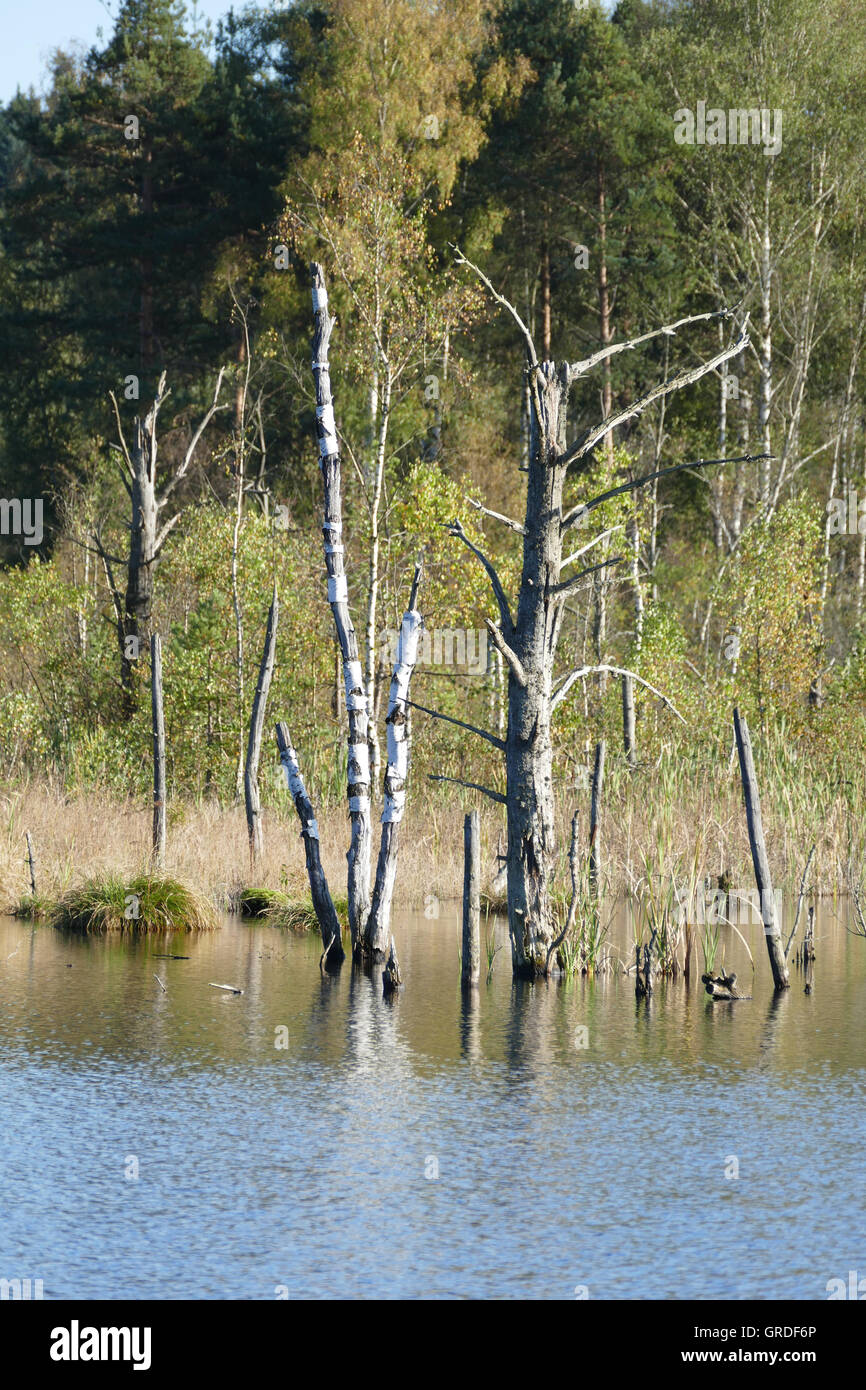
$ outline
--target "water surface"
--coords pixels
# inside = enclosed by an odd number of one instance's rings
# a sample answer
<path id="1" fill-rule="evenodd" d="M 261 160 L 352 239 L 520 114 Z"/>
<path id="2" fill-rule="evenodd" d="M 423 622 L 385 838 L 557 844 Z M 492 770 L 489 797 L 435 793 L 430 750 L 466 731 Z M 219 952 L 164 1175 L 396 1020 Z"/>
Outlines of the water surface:
<path id="1" fill-rule="evenodd" d="M 658 985 L 651 1003 L 638 1005 L 627 977 L 513 986 L 507 944 L 497 957 L 492 979 L 467 1000 L 459 992 L 457 916 L 397 915 L 395 931 L 405 985 L 394 1003 L 382 999 L 381 981 L 344 968 L 338 979 L 320 979 L 318 940 L 227 919 L 218 934 L 157 940 L 78 939 L 0 918 L 0 1278 L 42 1278 L 46 1297 L 243 1299 L 404 1297 L 589 1298 L 826 1298 L 828 1280 L 866 1273 L 864 1126 L 866 947 L 827 912 L 819 916 L 814 991 L 807 995 L 795 968 L 789 993 L 774 1000 L 760 927 L 749 934 L 757 965 L 752 1002 L 713 1005 L 698 982 Z M 732 939 L 726 957 L 751 982 L 745 949 Z M 240 986 L 241 996 L 211 988 L 211 982 Z M 158 959 L 170 950 L 189 960 Z"/>

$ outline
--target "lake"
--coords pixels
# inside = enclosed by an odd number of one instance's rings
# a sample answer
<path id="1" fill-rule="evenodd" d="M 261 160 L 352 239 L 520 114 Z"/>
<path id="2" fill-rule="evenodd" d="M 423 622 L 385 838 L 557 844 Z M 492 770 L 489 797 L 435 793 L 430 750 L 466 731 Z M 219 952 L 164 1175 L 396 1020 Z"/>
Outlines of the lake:
<path id="1" fill-rule="evenodd" d="M 393 1002 L 383 999 L 380 974 L 319 977 L 320 941 L 228 918 L 215 934 L 134 940 L 67 938 L 44 926 L 0 918 L 0 1121 L 0 1277 L 42 1279 L 46 1298 L 651 1298 L 826 1299 L 828 1280 L 866 1274 L 864 1087 L 866 1076 L 866 942 L 849 934 L 828 907 L 818 913 L 814 991 L 805 995 L 802 972 L 792 966 L 790 992 L 774 999 L 760 927 L 748 933 L 758 969 L 753 985 L 744 946 L 731 937 L 726 956 L 754 1000 L 712 1004 L 700 986 L 701 954 L 691 982 L 659 983 L 649 1003 L 636 1004 L 633 981 L 622 976 L 513 985 L 504 924 L 492 979 L 467 1000 L 460 996 L 456 905 L 437 919 L 398 911 L 394 927 L 405 985 Z M 611 937 L 628 956 L 628 927 L 620 918 Z M 240 996 L 212 988 L 211 982 L 241 987 Z"/>

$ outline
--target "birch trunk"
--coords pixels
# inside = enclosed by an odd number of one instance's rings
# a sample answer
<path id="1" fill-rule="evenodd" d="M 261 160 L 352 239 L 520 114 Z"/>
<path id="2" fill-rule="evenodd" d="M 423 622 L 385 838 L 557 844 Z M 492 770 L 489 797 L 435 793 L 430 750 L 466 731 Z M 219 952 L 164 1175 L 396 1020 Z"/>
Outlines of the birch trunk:
<path id="1" fill-rule="evenodd" d="M 327 293 L 321 266 L 314 263 L 311 269 L 314 320 L 313 369 L 316 393 L 317 432 L 324 493 L 323 535 L 328 584 L 328 596 L 341 653 L 348 725 L 347 795 L 351 822 L 351 841 L 348 856 L 348 912 L 353 951 L 358 949 L 363 939 L 370 908 L 370 860 L 371 846 L 370 785 L 367 701 L 356 633 L 349 608 L 344 562 L 340 457 L 335 425 L 328 359 L 328 349 L 334 321 L 329 315 Z"/>
<path id="2" fill-rule="evenodd" d="M 384 783 L 384 803 L 381 838 L 374 891 L 365 937 L 366 947 L 373 959 L 384 958 L 390 941 L 390 917 L 398 854 L 398 828 L 404 813 L 410 751 L 408 702 L 411 677 L 416 663 L 422 618 L 415 606 L 420 575 L 418 567 L 413 582 L 409 607 L 403 618 L 391 684 L 388 712 L 386 718 L 388 759 Z"/>
<path id="3" fill-rule="evenodd" d="M 370 502 L 370 519 L 367 612 L 365 634 L 365 685 L 368 712 L 373 716 L 376 706 L 376 682 L 377 670 L 376 631 L 379 585 L 379 550 L 380 546 L 379 517 L 383 489 L 392 386 L 391 370 L 386 362 L 384 369 L 372 496 Z M 377 725 L 375 716 L 368 721 L 368 736 L 371 786 L 378 775 L 381 759 Z"/>

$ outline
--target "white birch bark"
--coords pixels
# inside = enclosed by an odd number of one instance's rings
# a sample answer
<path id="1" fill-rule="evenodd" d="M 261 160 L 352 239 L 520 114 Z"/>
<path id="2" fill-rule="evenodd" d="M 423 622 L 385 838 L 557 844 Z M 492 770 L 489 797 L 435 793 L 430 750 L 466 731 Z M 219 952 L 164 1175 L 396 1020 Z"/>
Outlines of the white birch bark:
<path id="1" fill-rule="evenodd" d="M 340 460 L 329 371 L 328 350 L 334 322 L 328 311 L 327 292 L 321 265 L 312 264 L 312 296 L 315 327 L 312 364 L 316 393 L 316 423 L 324 493 L 323 536 L 329 600 L 341 653 L 348 724 L 347 794 L 351 823 L 351 842 L 348 854 L 348 910 L 353 949 L 358 948 L 363 939 L 370 906 L 370 852 L 371 844 L 368 706 L 356 634 L 349 607 L 344 557 Z"/>
<path id="2" fill-rule="evenodd" d="M 387 765 L 384 783 L 384 807 L 382 815 L 382 829 L 376 879 L 366 934 L 366 943 L 374 958 L 384 957 L 390 938 L 390 915 L 397 864 L 398 837 L 397 828 L 402 820 L 405 806 L 410 750 L 408 703 L 411 678 L 417 661 L 419 638 L 423 622 L 421 614 L 415 607 L 420 571 L 418 567 L 413 583 L 409 608 L 403 616 L 391 683 L 387 718 Z"/>

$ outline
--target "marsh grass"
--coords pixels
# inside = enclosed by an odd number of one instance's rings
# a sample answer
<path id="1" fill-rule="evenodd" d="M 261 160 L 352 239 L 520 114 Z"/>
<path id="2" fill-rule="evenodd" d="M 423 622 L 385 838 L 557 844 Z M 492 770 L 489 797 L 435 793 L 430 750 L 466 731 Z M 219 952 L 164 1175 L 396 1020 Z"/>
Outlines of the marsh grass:
<path id="1" fill-rule="evenodd" d="M 259 920 L 270 926 L 284 928 L 300 934 L 318 929 L 319 925 L 310 895 L 291 898 L 284 894 L 273 894 L 271 903 L 263 912 L 256 914 Z M 341 926 L 344 930 L 348 928 L 348 899 L 346 894 L 332 893 L 332 900 Z"/>
<path id="2" fill-rule="evenodd" d="M 609 759 L 601 821 L 604 875 L 607 892 L 635 896 L 636 881 L 645 875 L 644 855 L 649 852 L 655 876 L 676 875 L 679 883 L 716 881 L 723 872 L 740 888 L 754 882 L 738 771 L 723 753 L 682 759 L 674 748 L 632 774 L 618 758 Z M 6 903 L 19 903 L 29 888 L 24 831 L 31 831 L 35 847 L 40 894 L 48 901 L 61 899 L 83 875 L 133 877 L 150 851 L 152 812 L 147 797 L 123 799 L 106 791 L 71 792 L 48 778 L 0 783 L 0 894 Z M 847 893 L 851 862 L 862 864 L 866 849 L 858 830 L 863 788 L 861 773 L 811 767 L 805 758 L 795 759 L 780 743 L 755 742 L 764 824 L 775 887 L 792 896 L 797 893 L 810 845 L 818 844 L 809 884 L 816 894 Z M 423 904 L 431 894 L 442 901 L 454 900 L 462 883 L 463 812 L 476 799 L 452 790 L 432 792 L 424 780 L 425 767 L 415 766 L 404 825 L 395 900 L 402 906 Z M 167 861 L 170 874 L 223 903 L 249 874 L 249 844 L 243 808 L 204 797 L 173 803 Z M 298 900 L 307 892 L 303 850 L 294 809 L 283 800 L 270 804 L 264 799 L 265 850 L 256 868 L 255 887 Z M 323 864 L 332 888 L 345 888 L 348 827 L 344 801 L 325 799 L 323 787 L 315 787 Z M 506 910 L 504 894 L 491 891 L 496 869 L 495 848 L 504 828 L 504 809 L 482 802 L 483 903 L 491 914 Z M 562 792 L 556 814 L 563 856 L 557 880 L 567 900 L 566 830 L 574 808 L 572 792 Z"/>
<path id="3" fill-rule="evenodd" d="M 48 919 L 55 905 L 54 901 L 39 895 L 35 895 L 31 893 L 20 898 L 11 909 L 10 915 L 22 919 L 38 921 Z"/>
<path id="4" fill-rule="evenodd" d="M 240 888 L 229 895 L 229 910 L 245 919 L 260 919 L 279 909 L 287 908 L 290 904 L 290 898 L 286 892 L 264 887 L 253 887 L 248 886 Z"/>
<path id="5" fill-rule="evenodd" d="M 97 934 L 113 932 L 150 933 L 182 931 L 193 932 L 215 930 L 219 924 L 212 904 L 201 894 L 175 879 L 161 875 L 139 874 L 127 879 L 110 873 L 89 879 L 68 891 L 54 906 L 48 918 L 49 924 L 60 929 L 81 934 Z"/>

